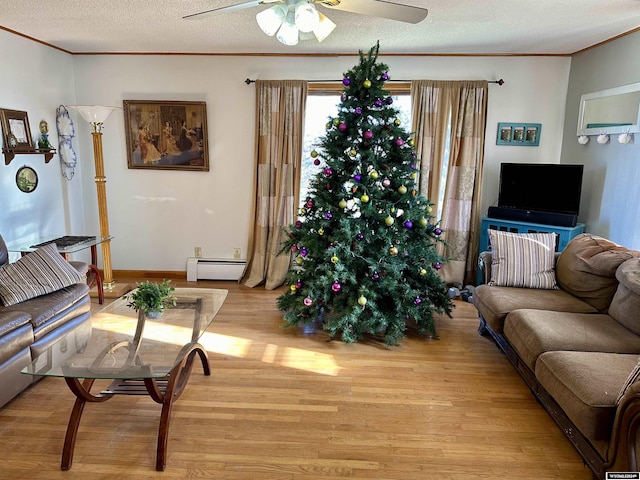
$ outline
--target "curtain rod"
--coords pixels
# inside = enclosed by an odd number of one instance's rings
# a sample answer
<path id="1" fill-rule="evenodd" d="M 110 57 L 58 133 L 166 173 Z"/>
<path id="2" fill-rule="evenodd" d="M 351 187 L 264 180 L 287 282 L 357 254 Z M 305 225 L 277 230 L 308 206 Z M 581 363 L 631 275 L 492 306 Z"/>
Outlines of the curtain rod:
<path id="1" fill-rule="evenodd" d="M 340 82 L 340 80 L 309 80 L 308 83 L 319 83 L 336 82 Z M 498 86 L 502 86 L 505 82 L 502 78 L 498 80 L 492 80 L 487 82 L 490 83 L 494 83 L 500 85 Z M 251 79 L 247 78 L 245 81 L 246 84 L 249 85 L 256 82 L 256 80 Z M 387 80 L 387 82 L 411 82 L 411 80 Z"/>

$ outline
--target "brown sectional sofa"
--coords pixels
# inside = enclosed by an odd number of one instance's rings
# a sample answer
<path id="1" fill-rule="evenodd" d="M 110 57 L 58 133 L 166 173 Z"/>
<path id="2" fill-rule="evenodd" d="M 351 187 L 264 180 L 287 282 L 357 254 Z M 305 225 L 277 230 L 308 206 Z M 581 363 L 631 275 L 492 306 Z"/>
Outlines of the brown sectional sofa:
<path id="1" fill-rule="evenodd" d="M 0 300 L 0 408 L 33 383 L 43 377 L 25 375 L 20 372 L 27 366 L 50 345 L 60 339 L 63 334 L 77 328 L 78 338 L 88 340 L 91 330 L 89 287 L 84 283 L 75 283 L 59 290 L 9 306 L 4 306 Z M 0 269 L 9 264 L 8 254 L 4 240 L 0 235 Z M 88 265 L 82 262 L 70 262 L 82 275 L 86 275 Z"/>
<path id="2" fill-rule="evenodd" d="M 562 253 L 555 255 L 555 269 L 558 288 L 548 290 L 490 285 L 486 283 L 476 287 L 473 300 L 480 317 L 479 333 L 492 337 L 589 466 L 597 479 L 605 478 L 605 471 L 638 471 L 640 464 L 640 411 L 640 382 L 634 383 L 640 357 L 640 253 L 591 234 L 582 234 L 572 240 Z M 492 252 L 483 252 L 480 257 L 480 267 L 486 281 L 492 277 Z"/>

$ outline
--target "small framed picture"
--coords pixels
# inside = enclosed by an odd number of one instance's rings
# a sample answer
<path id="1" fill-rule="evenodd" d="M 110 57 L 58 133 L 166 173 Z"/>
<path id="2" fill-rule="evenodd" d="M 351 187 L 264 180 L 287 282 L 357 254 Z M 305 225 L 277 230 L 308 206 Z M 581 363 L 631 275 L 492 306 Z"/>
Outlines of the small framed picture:
<path id="1" fill-rule="evenodd" d="M 499 145 L 522 146 L 539 146 L 541 128 L 541 124 L 507 123 L 499 123 L 496 144 Z"/>
<path id="2" fill-rule="evenodd" d="M 0 121 L 2 125 L 4 144 L 5 148 L 13 150 L 26 150 L 34 148 L 28 120 L 27 112 L 7 109 L 0 109 Z"/>
<path id="3" fill-rule="evenodd" d="M 525 131 L 524 127 L 518 126 L 513 128 L 513 142 L 523 142 L 524 140 L 524 131 Z"/>
<path id="4" fill-rule="evenodd" d="M 503 127 L 499 130 L 500 136 L 500 140 L 507 143 L 511 141 L 512 135 L 512 128 L 509 126 L 505 126 L 507 127 Z"/>
<path id="5" fill-rule="evenodd" d="M 527 127 L 525 134 L 525 142 L 530 143 L 537 143 L 538 135 L 538 128 L 534 126 L 529 126 L 531 127 Z"/>

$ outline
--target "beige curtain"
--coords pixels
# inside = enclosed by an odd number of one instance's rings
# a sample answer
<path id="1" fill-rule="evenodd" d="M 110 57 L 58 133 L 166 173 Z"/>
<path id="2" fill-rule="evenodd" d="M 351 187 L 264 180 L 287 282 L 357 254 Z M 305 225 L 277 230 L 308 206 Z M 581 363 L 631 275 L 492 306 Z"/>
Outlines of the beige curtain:
<path id="1" fill-rule="evenodd" d="M 251 288 L 264 283 L 266 289 L 275 289 L 283 283 L 290 264 L 290 254 L 278 255 L 281 250 L 284 237 L 283 228 L 293 223 L 297 218 L 297 207 L 298 203 L 305 109 L 307 96 L 307 82 L 294 80 L 282 81 L 257 81 L 256 83 L 256 169 L 254 210 L 248 248 L 247 268 L 239 282 Z"/>
<path id="2" fill-rule="evenodd" d="M 411 90 L 413 109 L 413 126 L 417 154 L 420 161 L 420 192 L 432 201 L 436 210 L 439 194 L 444 189 L 441 224 L 446 245 L 439 245 L 440 253 L 449 259 L 440 272 L 446 283 L 475 283 L 477 263 L 482 176 L 484 157 L 484 143 L 488 89 L 488 81 L 424 81 L 412 81 Z M 449 160 L 445 167 L 446 140 L 450 135 Z"/>

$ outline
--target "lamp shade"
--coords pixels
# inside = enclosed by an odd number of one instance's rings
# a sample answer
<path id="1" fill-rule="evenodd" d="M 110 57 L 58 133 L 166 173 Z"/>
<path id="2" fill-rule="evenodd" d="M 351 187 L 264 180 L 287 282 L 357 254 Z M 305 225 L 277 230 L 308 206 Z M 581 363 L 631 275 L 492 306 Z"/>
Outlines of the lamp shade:
<path id="1" fill-rule="evenodd" d="M 307 2 L 307 0 L 302 0 L 295 5 L 295 24 L 299 31 L 306 33 L 313 31 L 317 26 L 319 22 L 319 14 L 314 5 Z"/>
<path id="2" fill-rule="evenodd" d="M 88 122 L 92 124 L 102 124 L 108 118 L 111 113 L 120 107 L 107 106 L 91 105 L 70 105 L 69 107 L 74 109 L 79 112 L 84 119 Z"/>
<path id="3" fill-rule="evenodd" d="M 319 21 L 317 25 L 313 30 L 313 34 L 314 34 L 318 42 L 322 42 L 326 38 L 329 36 L 336 27 L 336 24 L 324 15 L 318 11 Z"/>
<path id="4" fill-rule="evenodd" d="M 275 5 L 265 10 L 260 12 L 256 16 L 257 23 L 263 32 L 269 36 L 273 36 L 277 32 L 281 25 L 286 14 L 286 9 L 280 5 Z"/>
<path id="5" fill-rule="evenodd" d="M 295 16 L 293 10 L 290 9 L 287 13 L 285 20 L 282 24 L 280 28 L 277 33 L 276 37 L 282 44 L 290 46 L 297 45 L 298 41 L 298 29 L 295 24 Z"/>

